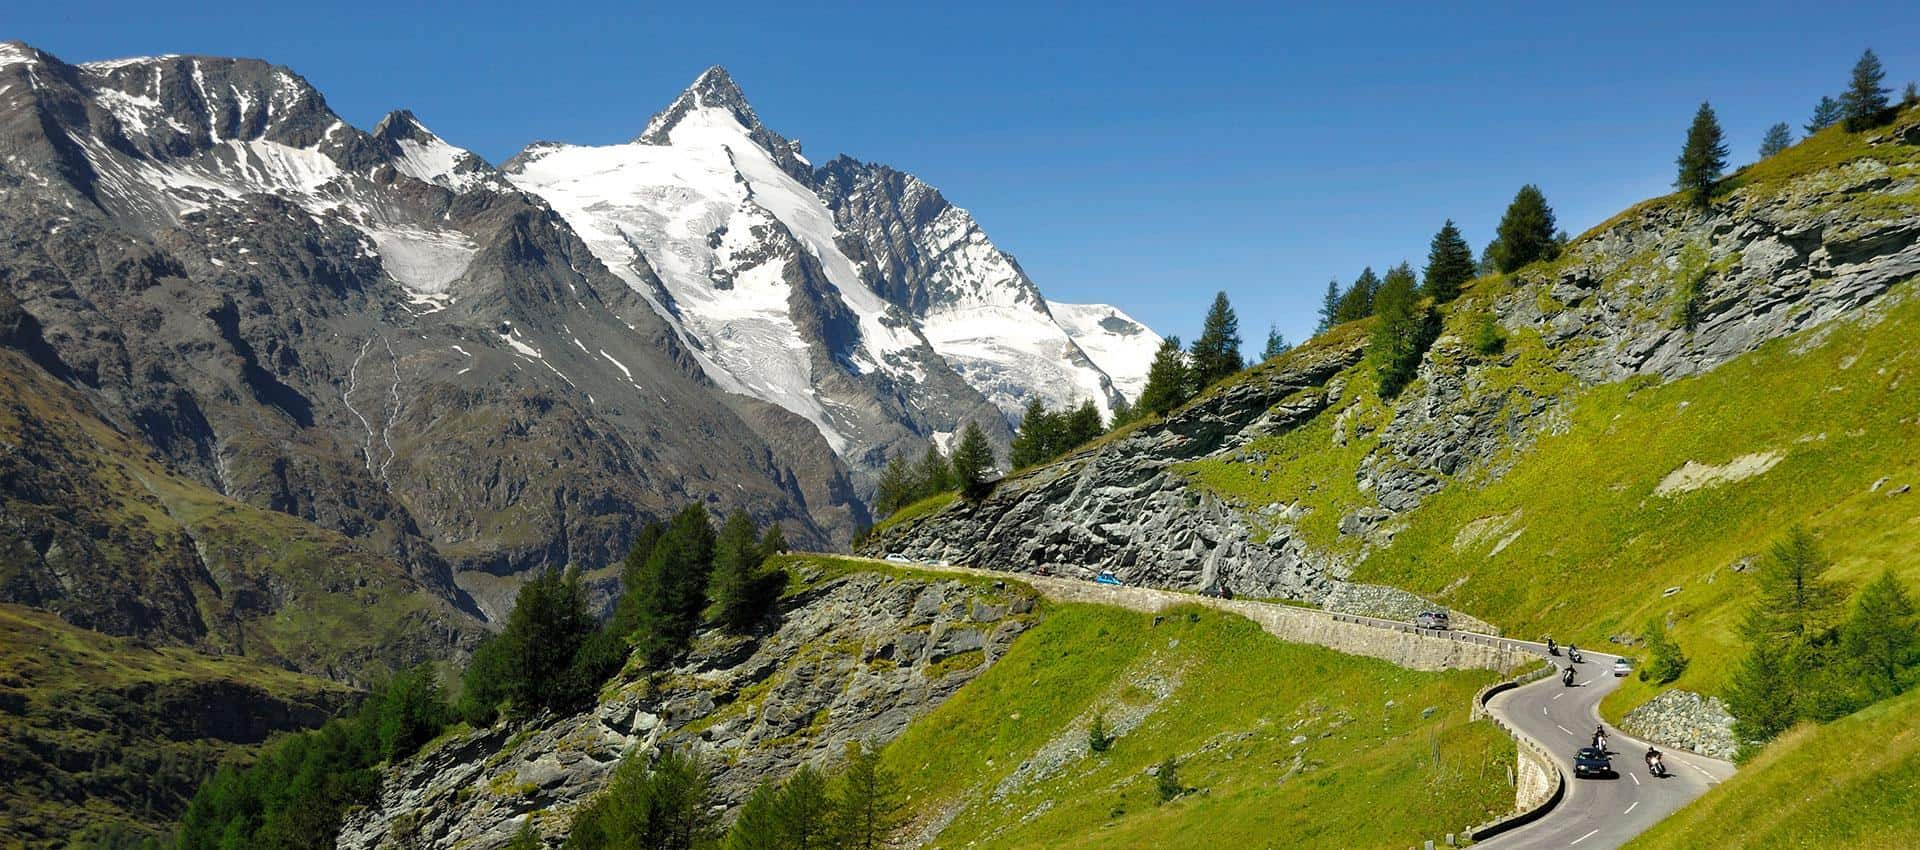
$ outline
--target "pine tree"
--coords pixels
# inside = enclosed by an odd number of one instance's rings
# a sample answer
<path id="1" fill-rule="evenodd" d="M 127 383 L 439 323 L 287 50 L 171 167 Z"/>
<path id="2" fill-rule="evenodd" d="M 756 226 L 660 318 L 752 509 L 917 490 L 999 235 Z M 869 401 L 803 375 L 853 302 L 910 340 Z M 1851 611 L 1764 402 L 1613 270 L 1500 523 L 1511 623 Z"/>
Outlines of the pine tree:
<path id="1" fill-rule="evenodd" d="M 826 850 L 833 847 L 833 802 L 828 794 L 825 779 L 811 766 L 803 765 L 787 778 L 774 805 L 776 834 L 781 838 L 780 846 L 789 850 Z"/>
<path id="2" fill-rule="evenodd" d="M 1123 396 L 1117 396 L 1112 405 L 1112 416 L 1109 425 L 1109 430 L 1117 429 L 1122 425 L 1131 420 L 1134 410 L 1133 405 Z"/>
<path id="3" fill-rule="evenodd" d="M 834 830 L 837 847 L 849 850 L 876 850 L 887 846 L 893 836 L 906 821 L 902 793 L 898 779 L 880 763 L 879 751 L 860 742 L 848 742 L 847 760 L 839 778 L 834 803 Z"/>
<path id="4" fill-rule="evenodd" d="M 1848 132 L 1858 132 L 1879 125 L 1888 106 L 1888 90 L 1881 86 L 1886 76 L 1880 62 L 1872 50 L 1868 48 L 1854 66 L 1848 90 L 1841 96 L 1842 115 Z"/>
<path id="5" fill-rule="evenodd" d="M 1050 459 L 1053 451 L 1060 441 L 1060 432 L 1063 425 L 1059 418 L 1047 409 L 1042 399 L 1036 397 L 1030 399 L 1024 411 L 1021 423 L 1009 448 L 1009 463 L 1015 469 L 1022 469 Z"/>
<path id="6" fill-rule="evenodd" d="M 789 546 L 782 529 L 778 522 L 769 526 L 762 535 L 759 546 L 762 560 L 789 551 Z"/>
<path id="7" fill-rule="evenodd" d="M 1790 147 L 1793 142 L 1789 125 L 1784 122 L 1778 122 L 1769 127 L 1764 136 L 1759 151 L 1759 157 L 1763 159 L 1776 155 Z"/>
<path id="8" fill-rule="evenodd" d="M 1430 308 L 1417 302 L 1413 272 L 1408 264 L 1403 263 L 1389 271 L 1376 300 L 1378 323 L 1375 327 L 1367 355 L 1373 359 L 1382 397 L 1393 397 L 1413 378 L 1421 358 L 1432 339 L 1434 323 Z"/>
<path id="9" fill-rule="evenodd" d="M 1909 81 L 1904 88 L 1900 105 L 1902 109 L 1909 109 L 1920 104 L 1920 87 L 1917 87 L 1915 81 Z"/>
<path id="10" fill-rule="evenodd" d="M 890 458 L 880 474 L 876 487 L 874 506 L 876 513 L 883 515 L 891 514 L 913 501 L 913 494 L 916 489 L 914 477 L 904 457 L 896 456 Z"/>
<path id="11" fill-rule="evenodd" d="M 576 814 L 564 850 L 687 850 L 708 845 L 716 826 L 705 764 L 679 750 L 667 750 L 650 766 L 641 754 L 625 758 L 606 787 Z"/>
<path id="12" fill-rule="evenodd" d="M 1561 243 L 1553 213 L 1540 189 L 1531 183 L 1520 189 L 1506 211 L 1497 229 L 1498 234 L 1493 258 L 1499 271 L 1509 273 L 1536 261 L 1555 259 Z"/>
<path id="13" fill-rule="evenodd" d="M 1156 788 L 1160 802 L 1165 803 L 1185 793 L 1185 789 L 1179 779 L 1177 772 L 1177 763 L 1174 757 L 1170 755 L 1158 766 L 1156 773 Z"/>
<path id="14" fill-rule="evenodd" d="M 1823 96 L 1817 104 L 1810 120 L 1804 127 L 1806 134 L 1811 135 L 1839 123 L 1843 115 L 1843 107 L 1839 102 L 1828 96 Z"/>
<path id="15" fill-rule="evenodd" d="M 1341 287 L 1337 279 L 1329 279 L 1322 303 L 1319 309 L 1315 333 L 1321 333 L 1331 328 L 1338 320 L 1342 292 Z"/>
<path id="16" fill-rule="evenodd" d="M 1110 750 L 1113 741 L 1106 724 L 1105 714 L 1096 714 L 1090 724 L 1088 734 L 1088 748 L 1091 753 L 1104 753 Z"/>
<path id="17" fill-rule="evenodd" d="M 1270 323 L 1270 327 L 1262 353 L 1262 362 L 1270 361 L 1287 352 L 1291 347 L 1274 324 Z"/>
<path id="18" fill-rule="evenodd" d="M 1792 725 L 1797 716 L 1793 683 L 1778 649 L 1763 642 L 1754 644 L 1740 666 L 1735 670 L 1726 694 L 1728 708 L 1735 718 L 1734 733 L 1742 742 L 1763 742 L 1769 740 Z"/>
<path id="19" fill-rule="evenodd" d="M 1449 218 L 1432 239 L 1423 282 L 1424 294 L 1433 299 L 1436 304 L 1445 304 L 1457 298 L 1463 285 L 1474 277 L 1475 271 L 1474 258 L 1470 247 L 1453 221 Z"/>
<path id="20" fill-rule="evenodd" d="M 1725 169 L 1728 152 L 1721 129 L 1709 103 L 1703 102 L 1698 109 L 1687 134 L 1683 150 L 1676 160 L 1678 171 L 1675 187 L 1688 194 L 1694 205 L 1703 209 L 1709 206 L 1713 186 Z"/>
<path id="21" fill-rule="evenodd" d="M 1481 275 L 1490 275 L 1499 271 L 1497 259 L 1499 255 L 1499 242 L 1496 238 L 1491 240 L 1484 246 L 1479 258 L 1476 263 L 1476 272 Z"/>
<path id="22" fill-rule="evenodd" d="M 1238 372 L 1244 366 L 1240 349 L 1242 341 L 1238 331 L 1237 317 L 1232 309 L 1225 291 L 1217 293 L 1205 317 L 1202 333 L 1192 346 L 1191 359 L 1194 383 L 1199 387 L 1204 387 Z"/>
<path id="23" fill-rule="evenodd" d="M 1794 526 L 1757 567 L 1755 577 L 1759 597 L 1747 623 L 1749 633 L 1755 641 L 1816 641 L 1822 639 L 1834 624 L 1845 589 L 1825 576 L 1831 564 L 1820 551 L 1815 540 L 1803 527 Z"/>
<path id="24" fill-rule="evenodd" d="M 1879 578 L 1865 586 L 1860 593 L 1852 615 L 1842 629 L 1843 654 L 1853 666 L 1852 675 L 1871 700 L 1883 699 L 1903 692 L 1910 683 L 1910 672 L 1920 659 L 1916 651 L 1920 638 L 1916 633 L 1913 603 L 1891 571 L 1885 571 Z"/>
<path id="25" fill-rule="evenodd" d="M 505 691 L 516 716 L 526 717 L 543 708 L 569 707 L 581 694 L 575 690 L 569 676 L 576 652 L 597 627 L 586 606 L 585 594 L 576 572 L 550 569 L 521 587 L 502 634 L 509 680 Z"/>
<path id="26" fill-rule="evenodd" d="M 764 557 L 752 520 L 742 510 L 734 510 L 723 524 L 716 538 L 708 595 L 712 602 L 716 624 L 735 634 L 743 634 L 751 630 L 763 613 L 758 584 L 759 569 Z"/>
<path id="27" fill-rule="evenodd" d="M 773 782 L 764 780 L 756 785 L 746 801 L 742 804 L 722 846 L 724 850 L 782 850 L 783 845 L 779 831 L 777 808 L 781 794 L 780 786 Z"/>
<path id="28" fill-rule="evenodd" d="M 666 530 L 666 524 L 652 520 L 642 527 L 622 562 L 622 595 L 616 603 L 614 616 L 609 626 L 610 630 L 623 638 L 631 632 L 637 622 L 641 598 L 639 594 L 644 581 L 646 562 Z"/>
<path id="29" fill-rule="evenodd" d="M 1141 412 L 1164 415 L 1191 397 L 1191 382 L 1185 354 L 1177 337 L 1168 335 L 1162 342 L 1150 366 L 1146 383 L 1135 406 L 1137 414 Z"/>
<path id="30" fill-rule="evenodd" d="M 1342 295 L 1336 313 L 1336 321 L 1341 323 L 1363 319 L 1374 314 L 1374 301 L 1381 282 L 1370 266 L 1363 269 L 1362 273 Z"/>
<path id="31" fill-rule="evenodd" d="M 1070 413 L 1064 415 L 1065 422 L 1061 444 L 1053 456 L 1058 456 L 1079 447 L 1099 436 L 1104 429 L 1100 412 L 1092 400 L 1088 399 L 1084 401 Z"/>
<path id="32" fill-rule="evenodd" d="M 686 647 L 707 604 L 706 593 L 714 556 L 715 537 L 705 506 L 694 502 L 675 515 L 647 563 L 639 621 L 630 643 L 649 663 L 658 664 L 667 661 Z"/>
<path id="33" fill-rule="evenodd" d="M 955 485 L 953 474 L 947 459 L 939 450 L 937 445 L 930 442 L 918 466 L 914 470 L 915 477 L 922 491 L 915 500 L 954 489 Z"/>
<path id="34" fill-rule="evenodd" d="M 951 463 L 956 481 L 965 496 L 970 499 L 978 499 L 985 495 L 987 485 L 995 470 L 995 460 L 993 450 L 983 430 L 977 422 L 969 421 L 951 459 Z"/>

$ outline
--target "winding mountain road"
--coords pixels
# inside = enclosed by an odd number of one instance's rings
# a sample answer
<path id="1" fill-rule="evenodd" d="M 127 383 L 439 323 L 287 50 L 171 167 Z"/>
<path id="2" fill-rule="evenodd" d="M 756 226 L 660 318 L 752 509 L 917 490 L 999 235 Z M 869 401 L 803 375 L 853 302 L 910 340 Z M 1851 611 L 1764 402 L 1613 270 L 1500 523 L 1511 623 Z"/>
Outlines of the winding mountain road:
<path id="1" fill-rule="evenodd" d="M 1734 773 L 1732 764 L 1690 753 L 1665 750 L 1666 777 L 1651 776 L 1642 760 L 1648 744 L 1603 723 L 1598 704 L 1622 682 L 1610 670 L 1617 656 L 1583 651 L 1584 662 L 1576 667 L 1575 685 L 1567 688 L 1557 674 L 1498 693 L 1486 702 L 1486 710 L 1502 721 L 1509 731 L 1529 737 L 1550 755 L 1564 779 L 1567 791 L 1555 806 L 1535 821 L 1483 840 L 1474 846 L 1511 850 L 1578 847 L 1582 850 L 1609 850 L 1622 845 Z M 1413 653 L 1420 661 L 1494 659 L 1506 670 L 1528 656 L 1551 660 L 1564 669 L 1567 656 L 1548 657 L 1544 644 L 1472 633 L 1417 630 L 1405 623 L 1246 600 L 1224 600 L 1176 591 L 1112 585 L 1059 576 L 1040 576 L 949 565 L 857 558 L 890 567 L 1007 579 L 1025 582 L 1050 599 L 1106 604 L 1134 610 L 1157 611 L 1179 604 L 1201 604 L 1249 617 L 1284 639 L 1321 643 L 1354 652 L 1351 632 L 1355 626 L 1422 642 L 1445 640 L 1471 645 L 1480 652 L 1455 656 Z M 1573 753 L 1590 743 L 1595 726 L 1605 726 L 1616 775 L 1608 778 L 1574 778 Z M 1348 630 L 1344 636 L 1298 626 L 1302 618 L 1324 620 Z M 1397 653 L 1363 645 L 1358 652 L 1394 660 Z M 1486 654 L 1487 647 L 1498 647 L 1499 654 Z"/>
<path id="2" fill-rule="evenodd" d="M 1616 657 L 1583 651 L 1584 663 L 1576 666 L 1575 686 L 1567 687 L 1557 675 L 1495 695 L 1487 704 L 1487 710 L 1550 752 L 1568 784 L 1565 797 L 1550 813 L 1535 822 L 1475 845 L 1506 850 L 1577 847 L 1587 850 L 1617 848 L 1732 774 L 1734 768 L 1729 763 L 1689 753 L 1664 750 L 1668 776 L 1655 778 L 1646 769 L 1643 758 L 1648 744 L 1605 725 L 1616 775 L 1610 778 L 1574 778 L 1572 762 L 1574 751 L 1589 744 L 1595 726 L 1604 725 L 1597 708 L 1602 699 L 1621 684 L 1610 670 Z M 1526 647 L 1543 653 L 1543 647 L 1526 642 Z M 1563 668 L 1567 663 L 1564 654 L 1556 660 Z"/>

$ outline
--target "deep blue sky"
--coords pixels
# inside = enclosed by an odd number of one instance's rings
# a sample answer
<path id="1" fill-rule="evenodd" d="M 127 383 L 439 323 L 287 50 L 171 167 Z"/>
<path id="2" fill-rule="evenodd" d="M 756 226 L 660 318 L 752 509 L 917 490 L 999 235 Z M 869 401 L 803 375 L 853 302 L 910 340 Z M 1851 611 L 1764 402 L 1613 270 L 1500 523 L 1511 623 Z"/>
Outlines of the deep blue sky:
<path id="1" fill-rule="evenodd" d="M 1625 3 L 1409 4 L 1404 8 L 1276 9 L 1265 3 L 1098 3 L 1035 10 L 1035 2 L 896 3 L 838 7 L 790 3 L 467 3 L 418 12 L 401 3 L 216 3 L 14 3 L 4 18 L 0 38 L 20 38 L 73 62 L 161 52 L 256 56 L 289 66 L 315 83 L 348 121 L 368 129 L 390 108 L 409 107 L 442 136 L 498 162 L 536 138 L 595 144 L 626 140 L 708 64 L 727 65 L 771 128 L 803 142 L 815 162 L 841 152 L 915 172 L 973 211 L 999 245 L 1015 254 L 1050 299 L 1116 303 L 1162 332 L 1191 337 L 1214 290 L 1228 290 L 1252 351 L 1272 320 L 1292 339 L 1304 335 L 1328 277 L 1351 280 L 1363 266 L 1423 261 L 1430 234 L 1452 216 L 1478 250 L 1518 185 L 1540 183 L 1567 230 L 1577 233 L 1636 200 L 1666 191 L 1685 127 L 1702 98 L 1714 102 L 1738 163 L 1750 160 L 1766 125 L 1784 119 L 1798 130 L 1821 93 L 1837 93 L 1863 47 L 1876 49 L 1895 88 L 1920 73 L 1920 3 Z"/>

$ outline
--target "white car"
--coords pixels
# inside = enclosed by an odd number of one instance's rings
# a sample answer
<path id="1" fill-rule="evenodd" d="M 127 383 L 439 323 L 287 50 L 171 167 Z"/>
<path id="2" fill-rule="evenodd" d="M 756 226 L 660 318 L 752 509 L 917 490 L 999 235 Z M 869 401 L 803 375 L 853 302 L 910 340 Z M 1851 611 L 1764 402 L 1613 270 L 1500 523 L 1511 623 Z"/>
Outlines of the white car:
<path id="1" fill-rule="evenodd" d="M 1624 658 L 1617 658 L 1612 666 L 1612 672 L 1615 677 L 1624 677 L 1628 675 L 1631 670 L 1631 664 Z"/>
<path id="2" fill-rule="evenodd" d="M 897 563 L 913 563 L 912 559 L 900 553 L 892 553 L 884 556 L 885 561 Z"/>

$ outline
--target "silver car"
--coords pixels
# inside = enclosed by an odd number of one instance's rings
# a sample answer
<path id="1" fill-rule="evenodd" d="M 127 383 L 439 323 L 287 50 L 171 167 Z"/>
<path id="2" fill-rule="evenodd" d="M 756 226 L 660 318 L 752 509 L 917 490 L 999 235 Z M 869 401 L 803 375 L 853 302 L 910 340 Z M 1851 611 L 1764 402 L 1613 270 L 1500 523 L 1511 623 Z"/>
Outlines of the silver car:
<path id="1" fill-rule="evenodd" d="M 1418 628 L 1438 630 L 1450 629 L 1448 613 L 1444 611 L 1429 611 L 1419 613 L 1415 619 L 1415 624 Z"/>

